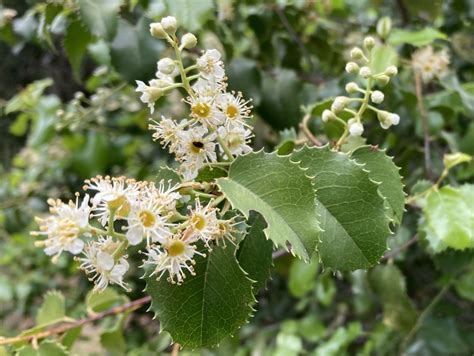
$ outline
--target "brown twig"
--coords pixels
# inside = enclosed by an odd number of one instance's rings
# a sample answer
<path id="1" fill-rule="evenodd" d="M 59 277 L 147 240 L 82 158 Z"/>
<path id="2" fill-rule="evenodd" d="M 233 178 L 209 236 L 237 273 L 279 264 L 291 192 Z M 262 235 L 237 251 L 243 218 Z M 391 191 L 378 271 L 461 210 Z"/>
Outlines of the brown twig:
<path id="1" fill-rule="evenodd" d="M 316 146 L 322 146 L 322 143 L 314 136 L 309 128 L 308 124 L 310 119 L 311 119 L 311 114 L 307 113 L 303 118 L 302 122 L 300 123 L 300 127 L 303 131 L 307 138 Z"/>
<path id="2" fill-rule="evenodd" d="M 419 71 L 414 68 L 413 71 L 414 71 L 416 94 L 418 107 L 420 114 L 424 140 L 424 155 L 425 171 L 428 178 L 432 180 L 431 164 L 430 141 L 428 129 L 428 116 L 424 105 L 423 96 L 423 87 L 421 77 Z"/>
<path id="3" fill-rule="evenodd" d="M 387 260 L 393 258 L 399 254 L 401 252 L 407 249 L 408 247 L 417 242 L 418 238 L 418 236 L 416 233 L 415 235 L 396 249 L 385 254 L 381 259 L 382 260 Z"/>
<path id="4" fill-rule="evenodd" d="M 171 356 L 177 356 L 179 355 L 180 347 L 181 347 L 180 344 L 176 343 L 174 343 L 173 346 L 171 354 Z"/>
<path id="5" fill-rule="evenodd" d="M 0 338 L 0 345 L 8 345 L 26 341 L 28 342 L 48 337 L 54 335 L 62 334 L 70 330 L 101 319 L 108 316 L 120 314 L 124 312 L 131 311 L 138 309 L 151 301 L 151 296 L 145 296 L 145 297 L 132 301 L 116 307 L 111 308 L 107 310 L 73 322 L 53 327 L 47 330 L 30 335 L 22 335 L 10 338 Z"/>

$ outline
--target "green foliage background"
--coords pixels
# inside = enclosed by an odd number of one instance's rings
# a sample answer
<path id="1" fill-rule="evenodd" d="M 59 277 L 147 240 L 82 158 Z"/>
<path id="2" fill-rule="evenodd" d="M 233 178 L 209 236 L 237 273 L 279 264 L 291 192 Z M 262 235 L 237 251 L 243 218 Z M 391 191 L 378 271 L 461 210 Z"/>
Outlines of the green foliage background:
<path id="1" fill-rule="evenodd" d="M 367 141 L 387 150 L 401 170 L 407 195 L 420 192 L 442 173 L 444 153 L 460 151 L 474 156 L 474 5 L 471 0 L 392 1 L 372 0 L 295 1 L 167 0 L 78 0 L 52 1 L 3 0 L 0 10 L 13 9 L 18 13 L 12 19 L 3 10 L 0 23 L 0 335 L 13 336 L 26 329 L 69 316 L 77 318 L 143 296 L 144 283 L 133 268 L 129 273 L 133 291 L 125 296 L 112 291 L 100 301 L 89 295 L 90 283 L 76 269 L 77 263 L 64 255 L 55 266 L 27 233 L 36 227 L 32 217 L 45 210 L 47 197 L 72 198 L 85 179 L 97 174 L 124 175 L 140 179 L 154 179 L 160 166 L 173 164 L 147 131 L 148 113 L 134 91 L 134 80 L 145 80 L 153 76 L 158 58 L 167 55 L 164 45 L 149 35 L 148 24 L 166 15 L 175 15 L 184 29 L 197 34 L 201 48 L 217 48 L 224 53 L 230 87 L 253 99 L 256 131 L 255 149 L 287 149 L 285 143 L 294 141 L 302 116 L 301 105 L 313 105 L 316 118 L 330 103 L 327 99 L 341 94 L 350 77 L 343 71 L 349 50 L 375 31 L 378 18 L 391 16 L 394 28 L 380 56 L 380 68 L 393 61 L 398 61 L 400 73 L 387 88 L 385 108 L 400 115 L 400 125 L 384 132 L 374 120 L 366 127 Z M 182 354 L 248 355 L 295 355 L 307 353 L 317 355 L 393 355 L 403 350 L 410 355 L 468 355 L 474 352 L 474 266 L 472 250 L 441 249 L 436 255 L 425 237 L 443 239 L 438 233 L 446 226 L 467 228 L 467 234 L 474 235 L 472 188 L 445 210 L 437 210 L 442 194 L 449 194 L 449 187 L 430 197 L 424 210 L 408 205 L 401 224 L 389 240 L 391 250 L 374 269 L 332 273 L 313 260 L 308 264 L 287 255 L 275 256 L 272 278 L 260 292 L 254 318 L 232 338 L 228 337 L 216 349 L 184 350 Z M 77 339 L 72 334 L 62 339 L 63 348 L 52 342 L 41 346 L 50 355 L 62 354 L 67 347 L 80 354 L 118 354 L 141 355 L 171 352 L 171 338 L 165 333 L 158 334 L 159 325 L 144 308 L 129 314 L 85 326 Z M 431 155 L 425 165 L 423 129 L 409 59 L 416 48 L 430 44 L 449 48 L 452 68 L 448 76 L 424 87 L 424 101 L 428 115 Z M 445 181 L 454 187 L 474 181 L 473 162 L 453 168 Z M 159 102 L 158 112 L 182 117 L 186 114 L 176 95 Z M 339 129 L 313 119 L 311 128 L 317 135 L 338 138 Z M 334 263 L 341 269 L 350 262 L 336 255 Z M 439 224 L 437 229 L 422 228 L 431 220 Z M 364 159 L 363 149 L 354 154 L 355 161 Z M 455 227 L 446 233 L 456 237 L 459 232 Z M 21 354 L 36 353 L 26 345 Z M 401 212 L 394 211 L 397 220 Z"/>

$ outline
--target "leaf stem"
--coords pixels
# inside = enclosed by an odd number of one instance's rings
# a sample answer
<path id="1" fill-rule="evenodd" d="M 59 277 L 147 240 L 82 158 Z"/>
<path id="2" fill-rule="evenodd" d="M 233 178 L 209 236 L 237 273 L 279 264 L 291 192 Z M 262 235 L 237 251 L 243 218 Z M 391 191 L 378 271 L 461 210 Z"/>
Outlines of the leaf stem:
<path id="1" fill-rule="evenodd" d="M 320 146 L 322 145 L 320 141 L 315 137 L 309 128 L 309 126 L 308 125 L 311 118 L 311 114 L 309 113 L 307 113 L 303 118 L 301 124 L 300 122 L 300 127 L 303 131 L 307 138 L 316 146 Z"/>

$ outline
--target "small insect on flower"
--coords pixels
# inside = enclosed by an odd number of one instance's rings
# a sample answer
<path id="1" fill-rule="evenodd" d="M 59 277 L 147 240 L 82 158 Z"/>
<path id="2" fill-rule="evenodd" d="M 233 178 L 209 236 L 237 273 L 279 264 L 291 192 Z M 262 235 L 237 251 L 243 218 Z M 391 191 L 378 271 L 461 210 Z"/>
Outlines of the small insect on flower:
<path id="1" fill-rule="evenodd" d="M 207 79 L 213 79 L 211 78 L 221 79 L 225 77 L 225 72 L 223 67 L 223 63 L 221 59 L 221 54 L 218 50 L 214 49 L 210 49 L 205 51 L 203 55 L 197 59 L 197 65 L 200 72 L 203 77 Z"/>
<path id="2" fill-rule="evenodd" d="M 87 244 L 84 250 L 84 257 L 78 258 L 81 263 L 80 268 L 88 275 L 92 275 L 89 279 L 95 283 L 94 291 L 103 291 L 109 284 L 116 284 L 125 289 L 128 290 L 128 289 L 123 279 L 125 274 L 129 268 L 129 264 L 126 258 L 128 256 L 122 256 L 117 259 L 114 258 L 113 253 L 119 248 L 120 242 L 115 242 L 110 236 L 104 237 L 100 235 L 97 241 L 93 241 Z"/>
<path id="3" fill-rule="evenodd" d="M 84 243 L 79 237 L 87 232 L 85 230 L 89 223 L 89 218 L 91 209 L 89 205 L 89 195 L 86 194 L 80 206 L 77 196 L 75 203 L 71 201 L 67 204 L 59 200 L 49 199 L 48 202 L 50 209 L 51 215 L 46 218 L 35 217 L 36 221 L 39 225 L 39 231 L 30 232 L 32 236 L 38 236 L 42 235 L 47 236 L 47 240 L 37 241 L 36 245 L 44 248 L 45 253 L 50 256 L 54 255 L 53 262 L 57 261 L 57 259 L 64 250 L 73 254 L 79 254 L 83 249 Z"/>
<path id="4" fill-rule="evenodd" d="M 195 245 L 192 244 L 196 241 L 192 236 L 186 239 L 179 235 L 175 235 L 165 240 L 160 246 L 155 245 L 150 247 L 145 254 L 149 259 L 143 261 L 143 267 L 151 266 L 153 270 L 149 277 L 156 275 L 156 279 L 160 280 L 164 274 L 168 272 L 168 276 L 167 280 L 171 283 L 181 284 L 186 277 L 186 271 L 192 275 L 195 275 L 193 266 L 195 263 L 194 257 L 197 255 L 205 257 L 204 253 L 198 251 Z"/>

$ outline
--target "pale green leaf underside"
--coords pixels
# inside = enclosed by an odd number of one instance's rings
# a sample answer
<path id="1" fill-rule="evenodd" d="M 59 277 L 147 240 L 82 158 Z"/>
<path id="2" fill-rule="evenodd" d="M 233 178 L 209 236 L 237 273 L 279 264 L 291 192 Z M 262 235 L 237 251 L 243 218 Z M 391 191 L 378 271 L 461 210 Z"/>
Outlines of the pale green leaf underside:
<path id="1" fill-rule="evenodd" d="M 313 182 L 316 189 L 317 207 L 322 229 L 318 250 L 321 260 L 325 266 L 333 269 L 346 271 L 369 267 L 375 264 L 386 250 L 387 246 L 386 240 L 390 233 L 389 226 L 389 220 L 385 213 L 384 199 L 378 192 L 378 184 L 371 180 L 367 171 L 344 153 L 335 152 L 326 147 L 320 148 L 311 148 L 305 147 L 291 156 L 292 160 L 299 163 L 302 168 L 307 169 L 306 173 L 313 177 Z"/>
<path id="2" fill-rule="evenodd" d="M 39 325 L 47 325 L 62 320 L 65 316 L 65 301 L 63 296 L 61 293 L 54 291 L 51 292 L 48 292 L 45 296 L 43 303 L 39 309 L 36 319 L 36 323 L 39 327 Z"/>
<path id="3" fill-rule="evenodd" d="M 183 285 L 170 284 L 165 277 L 156 282 L 155 277 L 147 278 L 147 286 L 146 290 L 152 298 L 152 308 L 160 322 L 162 330 L 169 331 L 174 341 L 185 347 L 196 348 L 216 345 L 221 339 L 233 333 L 246 322 L 252 311 L 252 306 L 254 299 L 252 292 L 252 283 L 238 264 L 234 254 L 236 249 L 231 246 L 224 248 L 216 246 L 211 252 L 204 250 L 207 254 L 206 258 L 196 256 L 195 276 L 188 275 Z"/>
<path id="4" fill-rule="evenodd" d="M 369 177 L 376 182 L 380 183 L 379 190 L 383 197 L 386 198 L 386 202 L 389 209 L 387 212 L 390 218 L 392 218 L 396 224 L 400 224 L 403 216 L 405 200 L 405 195 L 403 190 L 403 186 L 399 172 L 399 168 L 394 164 L 393 160 L 382 151 L 376 148 L 369 146 L 365 146 L 357 149 L 350 156 L 355 159 L 357 163 L 364 165 L 364 169 L 369 170 Z"/>
<path id="5" fill-rule="evenodd" d="M 292 252 L 307 261 L 316 247 L 320 230 L 316 215 L 315 194 L 311 181 L 302 170 L 287 157 L 265 153 L 261 151 L 236 158 L 231 164 L 228 178 L 218 178 L 217 183 L 220 189 L 226 196 L 234 208 L 238 209 L 248 218 L 250 210 L 254 210 L 261 214 L 267 223 L 265 231 L 266 236 L 279 246 L 287 248 L 287 241 L 291 244 Z"/>
<path id="6" fill-rule="evenodd" d="M 460 250 L 474 247 L 474 185 L 465 185 L 458 188 L 446 186 L 436 191 L 433 191 L 427 196 L 425 205 L 423 209 L 424 218 L 421 228 L 425 233 L 430 246 L 435 253 L 441 252 L 447 248 L 451 248 Z"/>

